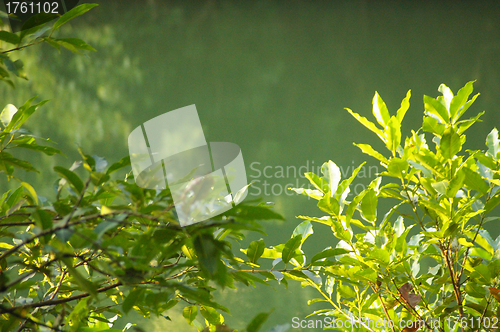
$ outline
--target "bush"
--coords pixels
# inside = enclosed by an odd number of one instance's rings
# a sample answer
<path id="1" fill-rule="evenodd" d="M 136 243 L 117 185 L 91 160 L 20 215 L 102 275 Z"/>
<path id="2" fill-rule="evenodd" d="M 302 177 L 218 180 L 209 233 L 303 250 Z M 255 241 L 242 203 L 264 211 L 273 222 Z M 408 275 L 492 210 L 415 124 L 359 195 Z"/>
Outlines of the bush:
<path id="1" fill-rule="evenodd" d="M 364 153 L 378 160 L 385 170 L 351 201 L 346 200 L 350 185 L 363 165 L 359 166 L 348 179 L 342 179 L 339 167 L 332 160 L 322 166 L 322 176 L 311 173 L 306 174 L 314 189 L 292 189 L 318 201 L 317 207 L 327 215 L 322 217 L 299 216 L 304 220 L 286 243 L 267 250 L 267 258 L 275 258 L 274 267 L 280 262 L 286 267 L 272 271 L 285 278 L 298 280 L 317 289 L 321 297 L 309 302 L 326 302 L 328 307 L 313 313 L 322 316 L 321 320 L 303 320 L 294 322 L 294 327 L 335 327 L 339 330 L 360 331 L 490 331 L 498 328 L 500 289 L 498 276 L 500 272 L 500 237 L 494 241 L 484 226 L 487 222 L 496 222 L 498 217 L 492 216 L 495 206 L 500 203 L 500 146 L 497 129 L 493 129 L 486 138 L 487 151 L 472 150 L 462 151 L 466 138 L 465 131 L 480 118 L 483 112 L 472 118 L 461 119 L 478 95 L 469 98 L 473 90 L 473 82 L 469 82 L 454 96 L 449 88 L 442 84 L 438 90 L 443 94 L 435 99 L 424 95 L 425 112 L 422 127 L 401 141 L 401 124 L 409 106 L 410 90 L 396 114 L 391 116 L 381 97 L 376 92 L 373 101 L 373 113 L 379 126 L 347 108 L 352 116 L 381 139 L 388 150 L 388 157 L 377 151 L 367 144 L 355 144 Z M 334 248 L 329 247 L 309 258 L 304 255 L 301 246 L 312 233 L 312 221 L 330 226 L 334 237 L 339 240 Z M 396 202 L 383 216 L 377 213 L 378 199 L 389 199 Z M 432 135 L 432 143 L 427 144 L 426 137 Z"/>

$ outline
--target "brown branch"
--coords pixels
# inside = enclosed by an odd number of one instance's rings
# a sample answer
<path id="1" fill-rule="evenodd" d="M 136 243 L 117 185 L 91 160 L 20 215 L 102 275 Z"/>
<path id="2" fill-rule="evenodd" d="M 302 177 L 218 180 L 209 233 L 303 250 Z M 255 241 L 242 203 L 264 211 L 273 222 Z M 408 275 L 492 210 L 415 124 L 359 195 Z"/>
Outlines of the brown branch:
<path id="1" fill-rule="evenodd" d="M 5 51 L 1 52 L 1 54 L 6 54 L 15 51 L 21 50 L 28 47 L 38 44 L 42 42 L 43 42 L 43 40 L 39 40 L 39 41 L 32 43 L 21 46 Z"/>
<path id="2" fill-rule="evenodd" d="M 457 303 L 459 312 L 460 318 L 464 318 L 464 313 L 462 303 L 462 298 L 460 289 L 458 286 L 453 266 L 449 258 L 448 251 L 448 249 L 444 248 L 443 244 L 441 242 L 439 246 L 439 247 L 446 264 L 449 271 L 450 276 L 452 284 L 454 291 L 455 299 Z M 464 327 L 461 327 L 461 330 L 464 331 Z"/>
<path id="3" fill-rule="evenodd" d="M 67 270 L 63 270 L 63 273 L 62 271 L 61 276 L 58 285 L 57 285 L 55 290 L 51 296 L 49 300 L 53 300 L 59 291 L 60 288 L 62 284 L 64 278 L 67 272 L 65 271 Z"/>
<path id="4" fill-rule="evenodd" d="M 9 308 L 0 308 L 5 312 L 10 313 L 10 311 L 20 309 L 31 308 L 35 308 L 48 306 L 61 304 L 81 299 L 90 296 L 89 292 L 85 292 L 80 294 L 72 296 L 66 298 L 54 299 L 33 303 L 21 305 L 15 307 Z M 117 282 L 97 289 L 96 293 L 101 293 L 120 286 L 123 284 L 121 282 Z"/>

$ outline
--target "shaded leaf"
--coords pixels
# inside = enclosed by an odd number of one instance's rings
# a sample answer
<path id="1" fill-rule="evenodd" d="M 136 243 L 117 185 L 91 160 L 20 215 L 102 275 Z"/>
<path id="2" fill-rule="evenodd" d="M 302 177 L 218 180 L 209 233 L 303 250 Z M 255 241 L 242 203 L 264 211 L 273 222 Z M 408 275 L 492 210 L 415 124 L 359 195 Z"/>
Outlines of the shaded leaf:
<path id="1" fill-rule="evenodd" d="M 286 242 L 282 252 L 282 259 L 285 264 L 289 262 L 294 256 L 295 254 L 295 250 L 299 248 L 301 244 L 302 240 L 302 235 L 297 235 L 290 239 Z"/>

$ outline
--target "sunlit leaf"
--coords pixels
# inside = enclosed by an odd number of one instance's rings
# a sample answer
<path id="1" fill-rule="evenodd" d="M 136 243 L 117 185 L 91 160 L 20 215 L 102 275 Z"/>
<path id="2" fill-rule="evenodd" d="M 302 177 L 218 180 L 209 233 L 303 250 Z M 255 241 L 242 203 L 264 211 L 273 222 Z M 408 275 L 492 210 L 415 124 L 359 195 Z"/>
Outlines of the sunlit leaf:
<path id="1" fill-rule="evenodd" d="M 388 124 L 390 117 L 388 110 L 386 105 L 380 96 L 376 91 L 372 101 L 373 108 L 372 111 L 378 123 L 383 127 L 384 127 Z"/>
<path id="2" fill-rule="evenodd" d="M 440 142 L 440 147 L 441 153 L 445 159 L 450 159 L 453 157 L 461 150 L 462 146 L 461 140 L 459 135 L 451 128 L 447 128 L 444 132 Z"/>

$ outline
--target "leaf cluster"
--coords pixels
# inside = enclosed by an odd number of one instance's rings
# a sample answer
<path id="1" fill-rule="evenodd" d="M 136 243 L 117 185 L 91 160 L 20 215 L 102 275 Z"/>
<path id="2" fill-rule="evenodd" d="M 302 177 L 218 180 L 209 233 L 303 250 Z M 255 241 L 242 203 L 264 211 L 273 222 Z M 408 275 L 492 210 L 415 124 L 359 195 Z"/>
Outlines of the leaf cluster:
<path id="1" fill-rule="evenodd" d="M 322 217 L 299 216 L 303 221 L 287 243 L 265 250 L 261 256 L 294 265 L 293 269 L 282 273 L 285 278 L 300 280 L 303 284 L 313 286 L 323 296 L 310 302 L 325 302 L 329 306 L 312 314 L 330 316 L 340 322 L 357 321 L 351 331 L 491 331 L 500 316 L 499 292 L 500 254 L 500 237 L 493 239 L 483 225 L 498 220 L 492 214 L 500 201 L 500 143 L 497 129 L 493 129 L 486 138 L 486 150 L 464 150 L 465 132 L 484 112 L 466 120 L 462 117 L 479 95 L 471 96 L 474 82 L 469 82 L 455 95 L 444 83 L 438 88 L 442 95 L 436 98 L 423 96 L 425 110 L 422 127 L 403 140 L 401 132 L 401 124 L 408 109 L 411 92 L 407 93 L 395 115 L 390 114 L 386 105 L 377 92 L 373 99 L 373 112 L 375 123 L 349 109 L 346 110 L 360 123 L 378 136 L 386 146 L 388 154 L 377 151 L 369 144 L 355 144 L 364 153 L 378 160 L 383 170 L 363 191 L 348 201 L 349 187 L 364 164 L 358 167 L 348 179 L 342 179 L 340 169 L 332 160 L 322 165 L 322 175 L 306 173 L 313 189 L 293 188 L 296 192 L 317 200 L 317 206 L 326 215 Z M 328 224 L 337 243 L 334 248 L 328 247 L 309 258 L 300 249 L 303 242 L 312 232 L 312 222 Z M 396 203 L 384 214 L 380 215 L 378 209 L 379 199 L 389 199 Z M 254 259 L 261 251 L 246 251 Z M 392 321 L 394 326 L 382 324 Z"/>

